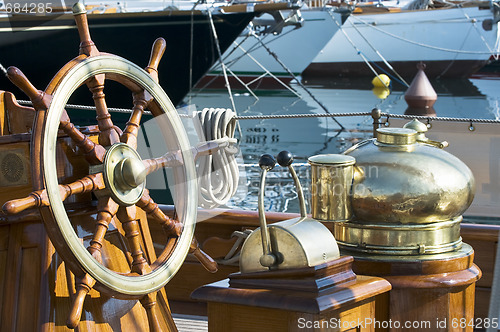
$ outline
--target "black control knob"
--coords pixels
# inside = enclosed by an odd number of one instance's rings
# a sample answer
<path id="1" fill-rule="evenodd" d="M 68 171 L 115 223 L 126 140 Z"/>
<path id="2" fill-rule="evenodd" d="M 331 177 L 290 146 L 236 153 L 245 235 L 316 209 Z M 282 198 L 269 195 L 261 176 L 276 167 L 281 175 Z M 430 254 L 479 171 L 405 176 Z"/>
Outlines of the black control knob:
<path id="1" fill-rule="evenodd" d="M 284 150 L 285 151 L 281 151 L 277 156 L 277 161 L 279 164 L 280 165 L 284 167 L 287 167 L 291 165 L 293 161 L 293 156 L 291 152 Z"/>
<path id="2" fill-rule="evenodd" d="M 265 154 L 261 156 L 259 160 L 259 164 L 260 168 L 264 170 L 264 169 L 269 171 L 273 169 L 276 163 L 276 162 L 273 156 L 269 154 Z"/>

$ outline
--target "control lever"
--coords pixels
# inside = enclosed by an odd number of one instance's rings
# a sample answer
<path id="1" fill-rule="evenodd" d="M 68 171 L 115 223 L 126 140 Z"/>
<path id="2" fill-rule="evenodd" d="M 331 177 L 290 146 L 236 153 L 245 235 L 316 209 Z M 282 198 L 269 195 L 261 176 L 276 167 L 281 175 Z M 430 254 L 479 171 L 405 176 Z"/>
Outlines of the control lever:
<path id="1" fill-rule="evenodd" d="M 261 156 L 259 161 L 259 165 L 262 170 L 258 200 L 259 221 L 260 225 L 262 242 L 263 254 L 260 258 L 260 262 L 262 266 L 269 267 L 274 266 L 277 262 L 277 258 L 275 254 L 271 252 L 271 247 L 268 227 L 267 227 L 265 215 L 264 204 L 265 178 L 266 179 L 267 172 L 273 169 L 276 163 L 276 162 L 273 156 L 269 154 L 265 154 Z"/>

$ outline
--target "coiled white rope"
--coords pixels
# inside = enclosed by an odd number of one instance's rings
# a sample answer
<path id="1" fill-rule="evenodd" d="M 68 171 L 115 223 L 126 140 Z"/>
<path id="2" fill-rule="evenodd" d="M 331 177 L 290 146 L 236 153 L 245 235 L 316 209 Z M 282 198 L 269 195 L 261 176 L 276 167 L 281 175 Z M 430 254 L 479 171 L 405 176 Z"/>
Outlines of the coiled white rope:
<path id="1" fill-rule="evenodd" d="M 239 151 L 235 145 L 237 141 L 234 137 L 234 133 L 236 128 L 236 115 L 231 109 L 210 108 L 206 108 L 196 114 L 199 120 L 199 124 L 196 128 L 199 138 L 204 141 L 214 141 L 226 139 L 230 142 L 228 146 L 217 150 L 209 155 L 204 155 L 199 157 L 198 172 L 199 186 L 200 190 L 199 195 L 199 205 L 204 208 L 214 208 L 226 204 L 229 200 L 236 192 L 238 186 L 239 174 L 238 165 L 236 159 L 236 153 Z"/>

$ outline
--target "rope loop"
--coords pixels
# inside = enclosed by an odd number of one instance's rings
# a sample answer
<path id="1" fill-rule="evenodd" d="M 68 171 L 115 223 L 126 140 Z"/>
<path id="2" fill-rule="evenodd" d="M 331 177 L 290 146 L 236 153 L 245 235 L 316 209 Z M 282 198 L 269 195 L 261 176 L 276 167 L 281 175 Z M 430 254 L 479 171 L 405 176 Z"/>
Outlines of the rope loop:
<path id="1" fill-rule="evenodd" d="M 199 139 L 203 142 L 214 141 L 219 143 L 221 147 L 225 142 L 225 147 L 217 150 L 211 154 L 207 155 L 203 155 L 199 157 L 198 171 L 199 177 L 199 202 L 201 207 L 206 208 L 214 208 L 226 204 L 232 196 L 236 193 L 239 177 L 239 171 L 236 156 L 238 149 L 236 145 L 237 141 L 234 137 L 236 126 L 236 115 L 231 109 L 217 108 L 206 108 L 201 111 L 195 112 L 194 117 L 199 119 L 199 124 L 196 128 Z"/>

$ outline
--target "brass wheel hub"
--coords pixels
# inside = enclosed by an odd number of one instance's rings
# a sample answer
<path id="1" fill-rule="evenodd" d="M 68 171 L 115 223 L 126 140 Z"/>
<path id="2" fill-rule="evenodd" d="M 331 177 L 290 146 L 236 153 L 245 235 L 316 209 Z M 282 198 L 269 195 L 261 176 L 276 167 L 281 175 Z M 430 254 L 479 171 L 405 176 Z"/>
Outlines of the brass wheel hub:
<path id="1" fill-rule="evenodd" d="M 119 204 L 125 206 L 129 206 L 135 204 L 142 196 L 145 188 L 146 180 L 146 169 L 138 153 L 128 145 L 123 143 L 113 144 L 107 152 L 105 156 L 103 173 L 106 186 L 112 198 Z"/>

